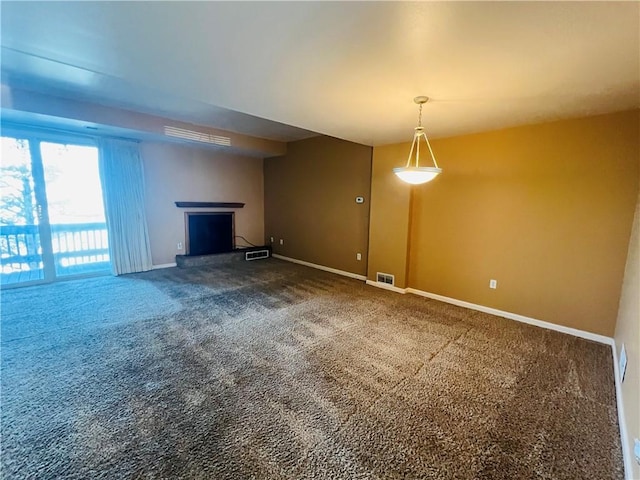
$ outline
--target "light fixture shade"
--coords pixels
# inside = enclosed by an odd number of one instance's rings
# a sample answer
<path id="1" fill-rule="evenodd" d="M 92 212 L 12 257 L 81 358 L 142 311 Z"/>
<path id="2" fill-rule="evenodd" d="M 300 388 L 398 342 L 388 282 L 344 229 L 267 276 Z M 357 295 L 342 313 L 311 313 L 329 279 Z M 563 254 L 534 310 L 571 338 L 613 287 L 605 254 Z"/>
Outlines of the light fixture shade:
<path id="1" fill-rule="evenodd" d="M 434 179 L 438 174 L 442 172 L 442 169 L 437 167 L 398 167 L 393 169 L 393 172 L 402 180 L 407 183 L 414 184 L 421 184 L 426 183 Z"/>

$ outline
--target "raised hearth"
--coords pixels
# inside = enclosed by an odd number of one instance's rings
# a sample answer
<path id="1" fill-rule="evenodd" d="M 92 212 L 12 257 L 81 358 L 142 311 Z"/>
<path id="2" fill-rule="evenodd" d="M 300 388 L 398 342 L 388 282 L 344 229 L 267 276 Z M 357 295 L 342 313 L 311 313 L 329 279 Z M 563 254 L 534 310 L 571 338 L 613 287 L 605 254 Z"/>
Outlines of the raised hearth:
<path id="1" fill-rule="evenodd" d="M 269 256 L 271 256 L 271 246 L 258 246 L 256 247 L 252 247 L 237 249 L 231 252 L 203 255 L 190 256 L 184 255 L 176 255 L 176 263 L 179 268 L 183 268 L 196 267 L 208 265 L 227 265 L 234 262 L 245 261 L 245 254 L 248 252 L 253 252 L 263 250 L 269 250 Z"/>

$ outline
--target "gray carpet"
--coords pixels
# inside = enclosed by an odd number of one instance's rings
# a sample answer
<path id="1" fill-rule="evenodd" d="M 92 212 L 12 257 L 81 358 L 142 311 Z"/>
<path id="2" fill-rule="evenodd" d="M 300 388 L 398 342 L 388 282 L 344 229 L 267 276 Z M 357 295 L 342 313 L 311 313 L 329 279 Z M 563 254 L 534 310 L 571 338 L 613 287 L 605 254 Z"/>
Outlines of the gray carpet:
<path id="1" fill-rule="evenodd" d="M 107 277 L 2 291 L 2 478 L 79 479 L 102 478 L 297 479 L 618 479 L 623 477 L 616 411 L 610 347 L 411 295 L 405 296 L 370 287 L 354 280 L 272 259 L 218 267 L 161 270 L 123 277 Z"/>

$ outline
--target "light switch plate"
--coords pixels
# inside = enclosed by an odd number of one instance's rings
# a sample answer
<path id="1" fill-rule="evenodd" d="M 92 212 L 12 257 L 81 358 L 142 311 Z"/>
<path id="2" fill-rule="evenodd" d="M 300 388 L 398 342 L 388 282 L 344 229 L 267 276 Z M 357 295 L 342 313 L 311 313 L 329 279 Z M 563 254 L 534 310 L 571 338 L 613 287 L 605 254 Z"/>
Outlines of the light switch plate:
<path id="1" fill-rule="evenodd" d="M 621 350 L 619 360 L 619 368 L 620 382 L 621 384 L 624 380 L 626 370 L 627 362 L 627 357 L 625 345 L 623 343 Z"/>

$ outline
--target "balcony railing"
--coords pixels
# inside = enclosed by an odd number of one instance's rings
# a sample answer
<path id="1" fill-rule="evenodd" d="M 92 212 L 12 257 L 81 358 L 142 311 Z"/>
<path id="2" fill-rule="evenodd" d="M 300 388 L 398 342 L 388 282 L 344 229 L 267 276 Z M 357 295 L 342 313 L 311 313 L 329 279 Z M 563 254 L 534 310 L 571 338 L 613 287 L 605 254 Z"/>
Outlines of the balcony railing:
<path id="1" fill-rule="evenodd" d="M 110 266 L 108 247 L 107 229 L 105 223 L 87 223 L 83 224 L 57 224 L 51 225 L 53 259 L 56 276 L 63 276 L 85 274 L 109 270 Z M 37 225 L 20 225 L 6 226 L 2 225 L 0 229 L 0 258 L 1 266 L 0 281 L 4 285 L 44 279 L 44 268 L 39 229 Z"/>

